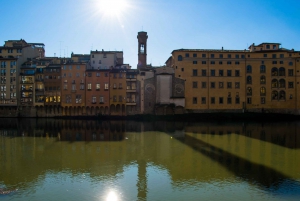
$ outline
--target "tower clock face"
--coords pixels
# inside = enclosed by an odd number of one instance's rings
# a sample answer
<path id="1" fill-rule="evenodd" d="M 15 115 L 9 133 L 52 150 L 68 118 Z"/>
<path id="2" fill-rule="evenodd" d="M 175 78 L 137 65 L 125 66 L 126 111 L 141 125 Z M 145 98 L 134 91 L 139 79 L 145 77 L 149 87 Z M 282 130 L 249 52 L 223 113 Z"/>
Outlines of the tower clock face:
<path id="1" fill-rule="evenodd" d="M 152 94 L 155 90 L 155 88 L 153 84 L 147 84 L 145 88 L 146 92 Z"/>
<path id="2" fill-rule="evenodd" d="M 175 88 L 176 93 L 182 93 L 184 88 L 182 84 L 177 84 L 176 83 Z"/>

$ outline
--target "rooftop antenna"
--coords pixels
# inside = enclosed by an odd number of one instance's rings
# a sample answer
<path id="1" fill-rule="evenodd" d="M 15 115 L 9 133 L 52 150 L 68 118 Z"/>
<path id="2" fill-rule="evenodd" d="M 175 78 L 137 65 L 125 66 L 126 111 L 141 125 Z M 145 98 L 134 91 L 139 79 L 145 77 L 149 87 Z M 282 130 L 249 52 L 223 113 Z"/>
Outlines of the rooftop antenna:
<path id="1" fill-rule="evenodd" d="M 61 43 L 64 41 L 59 41 L 60 43 L 60 58 L 61 56 Z"/>

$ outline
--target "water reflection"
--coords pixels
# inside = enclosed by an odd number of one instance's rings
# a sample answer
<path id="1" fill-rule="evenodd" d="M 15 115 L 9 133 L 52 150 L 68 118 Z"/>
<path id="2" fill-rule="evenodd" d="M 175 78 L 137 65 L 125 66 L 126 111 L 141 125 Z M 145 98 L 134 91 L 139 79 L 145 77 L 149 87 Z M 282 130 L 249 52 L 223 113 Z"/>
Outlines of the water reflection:
<path id="1" fill-rule="evenodd" d="M 296 122 L 270 123 L 265 124 L 248 122 L 228 123 L 223 124 L 211 122 L 200 123 L 159 121 L 155 122 L 72 120 L 42 119 L 1 119 L 0 124 L 0 187 L 19 188 L 18 196 L 24 192 L 28 195 L 34 191 L 51 193 L 44 188 L 54 188 L 61 192 L 60 198 L 70 200 L 87 198 L 77 193 L 93 195 L 90 200 L 96 200 L 101 193 L 101 201 L 110 198 L 121 200 L 162 200 L 163 195 L 166 199 L 179 200 L 195 198 L 208 192 L 206 184 L 214 184 L 209 188 L 224 189 L 224 185 L 229 186 L 245 182 L 250 186 L 265 192 L 291 198 L 300 197 L 299 170 L 300 163 L 297 159 L 300 155 L 300 144 L 297 134 L 300 125 Z M 75 196 L 65 197 L 62 189 L 72 192 Z M 62 186 L 52 187 L 58 182 Z M 100 189 L 96 193 L 92 189 Z M 182 191 L 189 192 L 183 195 Z"/>

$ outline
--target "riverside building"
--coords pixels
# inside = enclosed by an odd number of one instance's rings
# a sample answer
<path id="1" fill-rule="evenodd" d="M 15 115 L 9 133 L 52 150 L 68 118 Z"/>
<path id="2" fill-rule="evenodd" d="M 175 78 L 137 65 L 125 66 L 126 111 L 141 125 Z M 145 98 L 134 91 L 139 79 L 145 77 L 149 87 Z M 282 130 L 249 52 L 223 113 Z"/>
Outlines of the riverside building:
<path id="1" fill-rule="evenodd" d="M 185 110 L 188 112 L 198 113 L 215 112 L 242 112 L 246 111 L 255 112 L 267 112 L 282 113 L 299 114 L 300 101 L 299 88 L 299 84 L 300 52 L 283 48 L 279 43 L 262 43 L 258 45 L 252 44 L 248 50 L 205 49 L 180 49 L 172 51 L 172 56 L 166 61 L 166 65 L 175 69 L 175 77 L 185 79 L 185 95 L 186 101 Z"/>

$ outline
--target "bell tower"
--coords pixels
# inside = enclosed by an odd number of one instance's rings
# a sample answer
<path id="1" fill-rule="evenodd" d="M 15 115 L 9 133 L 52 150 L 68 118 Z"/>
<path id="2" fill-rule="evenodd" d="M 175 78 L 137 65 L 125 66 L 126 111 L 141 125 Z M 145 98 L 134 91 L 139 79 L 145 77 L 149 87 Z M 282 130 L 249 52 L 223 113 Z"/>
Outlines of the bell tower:
<path id="1" fill-rule="evenodd" d="M 147 39 L 148 37 L 147 32 L 141 31 L 140 33 L 139 31 L 137 37 L 138 41 L 138 63 L 137 68 L 139 69 L 143 67 L 146 67 L 147 63 Z"/>

